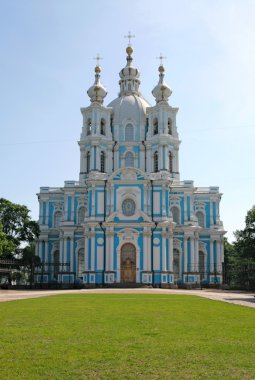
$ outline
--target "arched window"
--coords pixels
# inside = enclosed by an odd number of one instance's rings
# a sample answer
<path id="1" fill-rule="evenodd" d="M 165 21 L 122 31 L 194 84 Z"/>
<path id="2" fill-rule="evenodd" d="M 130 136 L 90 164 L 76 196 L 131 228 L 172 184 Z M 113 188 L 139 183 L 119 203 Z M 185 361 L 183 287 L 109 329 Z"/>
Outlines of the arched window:
<path id="1" fill-rule="evenodd" d="M 178 207 L 174 206 L 171 209 L 172 214 L 173 218 L 173 221 L 178 224 L 180 224 L 180 211 Z"/>
<path id="2" fill-rule="evenodd" d="M 169 117 L 168 120 L 168 134 L 172 135 L 172 121 Z"/>
<path id="3" fill-rule="evenodd" d="M 90 169 L 90 152 L 88 152 L 87 155 L 87 173 L 89 173 Z"/>
<path id="4" fill-rule="evenodd" d="M 60 211 L 56 211 L 54 215 L 54 227 L 56 228 L 60 226 L 62 217 L 62 212 Z"/>
<path id="5" fill-rule="evenodd" d="M 78 213 L 78 224 L 80 224 L 84 223 L 85 215 L 85 207 L 83 206 L 79 208 Z"/>
<path id="6" fill-rule="evenodd" d="M 127 152 L 125 156 L 125 167 L 134 167 L 134 157 L 132 152 Z"/>
<path id="7" fill-rule="evenodd" d="M 169 152 L 169 170 L 171 174 L 173 171 L 173 157 L 171 152 Z"/>
<path id="8" fill-rule="evenodd" d="M 53 254 L 53 275 L 54 279 L 56 279 L 57 281 L 58 277 L 59 267 L 60 255 L 58 250 L 56 250 Z"/>
<path id="9" fill-rule="evenodd" d="M 153 121 L 153 135 L 159 134 L 158 133 L 158 120 L 156 117 Z"/>
<path id="10" fill-rule="evenodd" d="M 128 91 L 131 91 L 131 84 L 129 82 L 128 87 Z"/>
<path id="11" fill-rule="evenodd" d="M 128 123 L 125 129 L 125 141 L 133 141 L 134 139 L 134 130 L 133 125 L 129 124 Z"/>
<path id="12" fill-rule="evenodd" d="M 203 228 L 205 227 L 205 220 L 204 213 L 200 211 L 199 210 L 196 214 L 196 216 L 198 220 L 198 225 Z"/>
<path id="13" fill-rule="evenodd" d="M 204 252 L 200 251 L 199 252 L 199 268 L 200 278 L 202 281 L 205 277 L 205 256 Z"/>
<path id="14" fill-rule="evenodd" d="M 104 174 L 105 170 L 105 153 L 102 151 L 100 155 L 100 162 L 101 172 L 103 172 Z"/>
<path id="15" fill-rule="evenodd" d="M 80 248 L 78 252 L 78 276 L 81 276 L 85 269 L 84 262 L 85 264 L 84 255 L 84 248 Z"/>
<path id="16" fill-rule="evenodd" d="M 174 248 L 173 251 L 173 270 L 175 277 L 175 279 L 178 279 L 180 275 L 180 255 L 178 250 Z"/>
<path id="17" fill-rule="evenodd" d="M 106 135 L 106 123 L 104 119 L 101 119 L 100 129 L 100 133 L 103 135 Z"/>
<path id="18" fill-rule="evenodd" d="M 91 131 L 92 125 L 90 117 L 87 121 L 87 135 L 90 135 L 91 133 Z"/>
<path id="19" fill-rule="evenodd" d="M 157 150 L 154 154 L 154 172 L 158 172 L 158 153 Z"/>

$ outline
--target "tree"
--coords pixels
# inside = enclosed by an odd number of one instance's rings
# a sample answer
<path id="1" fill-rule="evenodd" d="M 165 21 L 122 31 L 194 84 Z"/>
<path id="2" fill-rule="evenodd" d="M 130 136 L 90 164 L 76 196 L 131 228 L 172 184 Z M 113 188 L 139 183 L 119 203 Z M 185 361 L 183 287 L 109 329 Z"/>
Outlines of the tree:
<path id="1" fill-rule="evenodd" d="M 230 243 L 229 242 L 225 236 L 224 239 L 224 262 L 226 265 L 231 264 L 233 264 L 237 259 L 237 253 L 234 244 Z"/>
<path id="2" fill-rule="evenodd" d="M 26 246 L 22 251 L 22 255 L 21 259 L 24 266 L 25 271 L 29 274 L 29 279 L 30 285 L 31 287 L 34 280 L 34 271 L 36 266 L 40 265 L 41 261 L 39 256 L 35 255 L 35 245 L 33 241 L 32 243 Z"/>
<path id="3" fill-rule="evenodd" d="M 37 222 L 32 220 L 29 214 L 30 212 L 26 206 L 13 203 L 6 199 L 0 197 L 0 222 L 2 226 L 0 237 L 0 246 L 2 246 L 2 252 L 0 249 L 0 255 L 4 257 L 13 257 L 16 249 L 20 247 L 21 243 L 26 243 L 31 244 L 39 235 L 39 226 Z"/>
<path id="4" fill-rule="evenodd" d="M 234 245 L 239 257 L 242 259 L 250 259 L 255 260 L 255 206 L 253 206 L 247 213 L 245 220 L 245 226 L 244 230 L 237 230 L 234 234 L 236 238 L 236 243 L 235 241 Z"/>
<path id="5" fill-rule="evenodd" d="M 0 257 L 4 255 L 6 256 L 4 257 L 10 257 L 14 251 L 16 247 L 16 246 L 12 241 L 8 240 L 4 232 L 3 231 L 3 227 L 1 223 L 0 224 Z"/>

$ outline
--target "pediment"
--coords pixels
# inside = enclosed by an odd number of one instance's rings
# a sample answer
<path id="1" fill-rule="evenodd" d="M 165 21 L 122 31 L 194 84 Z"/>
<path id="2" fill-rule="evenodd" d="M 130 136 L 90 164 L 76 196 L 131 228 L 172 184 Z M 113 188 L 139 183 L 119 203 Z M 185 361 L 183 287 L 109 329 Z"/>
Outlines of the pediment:
<path id="1" fill-rule="evenodd" d="M 109 177 L 109 181 L 114 180 L 133 181 L 145 180 L 149 180 L 148 176 L 146 173 L 139 169 L 129 167 L 131 168 L 121 168 L 117 170 Z"/>

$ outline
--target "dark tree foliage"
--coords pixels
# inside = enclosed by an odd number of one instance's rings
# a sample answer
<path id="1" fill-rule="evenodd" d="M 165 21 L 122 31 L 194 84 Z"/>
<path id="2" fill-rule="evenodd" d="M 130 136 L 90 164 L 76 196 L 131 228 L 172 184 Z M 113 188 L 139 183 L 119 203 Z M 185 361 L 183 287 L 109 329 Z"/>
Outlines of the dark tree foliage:
<path id="1" fill-rule="evenodd" d="M 246 216 L 245 221 L 246 226 L 245 226 L 244 230 L 238 230 L 235 232 L 236 242 L 234 243 L 236 251 L 237 251 L 240 258 L 247 259 L 251 259 L 255 260 L 255 206 L 253 206 L 251 210 L 249 210 Z"/>
<path id="2" fill-rule="evenodd" d="M 0 238 L 2 242 L 6 239 L 10 244 L 0 252 L 1 256 L 8 257 L 15 255 L 15 250 L 20 247 L 20 243 L 26 243 L 31 244 L 39 235 L 39 226 L 37 222 L 32 220 L 29 214 L 30 212 L 26 206 L 13 203 L 6 199 L 0 197 L 0 222 L 2 226 L 2 231 L 4 235 Z"/>
<path id="3" fill-rule="evenodd" d="M 229 243 L 225 237 L 224 242 L 224 265 L 226 277 L 225 280 L 229 285 L 236 288 L 255 289 L 255 205 L 253 208 L 247 212 L 245 220 L 245 228 L 242 230 L 238 230 L 234 233 L 236 240 L 233 244 Z"/>
<path id="4" fill-rule="evenodd" d="M 36 244 L 32 243 L 31 244 L 25 247 L 22 251 L 22 258 L 21 258 L 24 265 L 30 266 L 31 264 L 31 262 L 36 266 L 40 264 L 40 260 L 39 256 L 36 256 L 35 253 L 35 245 Z"/>

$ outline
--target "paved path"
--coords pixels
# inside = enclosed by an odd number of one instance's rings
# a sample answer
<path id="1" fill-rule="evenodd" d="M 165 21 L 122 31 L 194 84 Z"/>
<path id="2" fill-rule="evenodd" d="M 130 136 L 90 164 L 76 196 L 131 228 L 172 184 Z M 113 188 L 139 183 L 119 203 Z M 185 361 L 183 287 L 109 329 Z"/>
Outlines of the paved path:
<path id="1" fill-rule="evenodd" d="M 255 308 L 255 293 L 250 292 L 234 291 L 208 290 L 185 290 L 163 289 L 146 288 L 128 289 L 92 289 L 70 290 L 57 290 L 53 291 L 49 290 L 31 290 L 33 291 L 25 290 L 16 291 L 14 290 L 0 290 L 0 302 L 3 302 L 31 298 L 46 297 L 44 296 L 67 294 L 107 294 L 111 293 L 120 294 L 167 294 L 190 295 L 194 295 L 203 297 L 211 299 Z"/>

